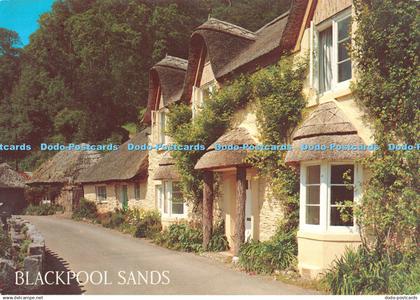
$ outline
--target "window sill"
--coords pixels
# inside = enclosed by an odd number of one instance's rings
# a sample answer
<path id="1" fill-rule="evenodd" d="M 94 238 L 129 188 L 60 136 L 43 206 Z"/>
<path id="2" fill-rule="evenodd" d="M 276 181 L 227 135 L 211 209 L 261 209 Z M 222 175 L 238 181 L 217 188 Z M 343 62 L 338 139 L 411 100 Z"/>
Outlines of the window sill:
<path id="1" fill-rule="evenodd" d="M 163 215 L 162 213 L 162 220 L 165 221 L 176 221 L 182 219 L 186 219 L 187 217 L 187 215 Z"/>
<path id="2" fill-rule="evenodd" d="M 345 232 L 318 232 L 308 231 L 304 229 L 299 229 L 298 233 L 297 234 L 297 238 L 306 239 L 325 241 L 338 242 L 360 242 L 360 236 L 358 232 L 354 228 L 354 232 L 349 232 L 351 231 Z"/>
<path id="3" fill-rule="evenodd" d="M 309 103 L 308 107 L 315 106 L 315 105 L 331 101 L 331 100 L 335 100 L 339 101 L 342 97 L 343 98 L 347 97 L 353 94 L 350 88 L 350 80 L 347 82 L 345 82 L 337 86 L 333 89 L 328 91 L 321 94 L 317 94 L 316 90 L 312 87 L 310 92 L 311 96 L 309 99 L 308 103 Z"/>

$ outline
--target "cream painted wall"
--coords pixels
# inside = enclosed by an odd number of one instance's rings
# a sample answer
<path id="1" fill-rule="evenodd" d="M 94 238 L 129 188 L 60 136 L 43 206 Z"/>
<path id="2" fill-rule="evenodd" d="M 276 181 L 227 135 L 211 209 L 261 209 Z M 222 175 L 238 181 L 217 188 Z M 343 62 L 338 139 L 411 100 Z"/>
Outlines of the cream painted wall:
<path id="1" fill-rule="evenodd" d="M 322 272 L 329 268 L 332 261 L 336 258 L 342 255 L 347 247 L 355 247 L 360 244 L 360 237 L 358 234 L 338 233 L 328 233 L 322 234 L 313 232 L 309 232 L 300 230 L 298 233 L 298 267 L 302 275 L 306 277 L 315 278 Z M 305 83 L 304 93 L 308 97 L 307 110 L 306 115 L 319 104 L 331 101 L 334 101 L 358 131 L 358 135 L 363 139 L 366 144 L 373 144 L 373 130 L 370 124 L 366 121 L 363 113 L 356 101 L 348 85 L 322 95 L 318 95 L 316 89 L 310 86 L 309 75 Z M 315 10 L 313 20 L 314 24 L 318 24 L 344 10 L 351 6 L 351 0 L 319 0 Z M 303 55 L 310 52 L 310 28 L 305 30 L 300 46 L 301 51 L 297 55 Z M 367 178 L 368 171 L 364 170 L 364 178 Z M 353 67 L 353 80 L 356 75 Z M 356 25 L 353 24 L 353 33 Z"/>
<path id="2" fill-rule="evenodd" d="M 97 183 L 99 184 L 87 184 L 83 185 L 84 194 L 84 198 L 95 203 L 99 212 L 101 213 L 114 210 L 117 208 L 122 208 L 122 203 L 118 199 L 116 192 L 116 186 L 119 185 L 120 186 L 126 183 L 111 183 L 103 184 Z M 135 199 L 134 184 L 133 182 L 127 183 L 128 204 L 129 208 L 147 208 L 146 202 L 147 188 L 147 182 L 143 180 L 144 181 L 139 181 L 140 185 L 140 200 Z M 98 202 L 96 195 L 96 186 L 103 186 L 104 184 L 106 187 L 107 197 L 106 201 Z"/>
<path id="3" fill-rule="evenodd" d="M 201 77 L 200 86 L 202 86 L 216 79 L 211 65 L 209 61 L 207 61 L 204 66 L 203 69 L 202 75 Z"/>
<path id="4" fill-rule="evenodd" d="M 318 234 L 299 231 L 298 234 L 298 268 L 303 277 L 304 276 L 310 278 L 317 278 L 323 272 L 329 268 L 331 263 L 345 252 L 346 248 L 356 248 L 360 243 L 360 238 L 358 234 Z"/>

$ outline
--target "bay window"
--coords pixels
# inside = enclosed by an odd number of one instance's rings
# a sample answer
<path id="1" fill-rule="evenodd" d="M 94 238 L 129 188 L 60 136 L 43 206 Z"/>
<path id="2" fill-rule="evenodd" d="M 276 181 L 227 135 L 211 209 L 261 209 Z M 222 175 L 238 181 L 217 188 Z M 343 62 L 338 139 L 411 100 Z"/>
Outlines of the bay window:
<path id="1" fill-rule="evenodd" d="M 355 221 L 353 215 L 353 205 L 360 196 L 360 184 L 362 177 L 361 165 L 345 162 L 312 162 L 301 164 L 301 175 L 300 200 L 301 204 L 300 215 L 300 227 L 304 230 L 312 230 L 320 232 L 337 231 L 347 231 L 352 232 L 356 230 Z"/>
<path id="2" fill-rule="evenodd" d="M 311 25 L 312 39 L 311 45 L 312 49 L 313 57 L 311 65 L 311 74 L 312 85 L 321 93 L 332 90 L 349 81 L 352 77 L 352 65 L 350 56 L 351 36 L 351 10 L 347 10 L 333 18 L 322 23 L 314 28 L 313 24 Z"/>
<path id="3" fill-rule="evenodd" d="M 156 203 L 163 216 L 174 217 L 186 217 L 186 204 L 183 199 L 181 190 L 179 182 L 173 181 L 163 181 L 162 184 L 156 186 Z"/>

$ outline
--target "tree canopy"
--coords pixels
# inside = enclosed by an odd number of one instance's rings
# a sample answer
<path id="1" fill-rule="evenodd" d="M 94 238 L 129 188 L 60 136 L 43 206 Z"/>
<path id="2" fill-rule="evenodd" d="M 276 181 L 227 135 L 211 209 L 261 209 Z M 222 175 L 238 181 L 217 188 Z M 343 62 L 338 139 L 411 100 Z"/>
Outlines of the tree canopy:
<path id="1" fill-rule="evenodd" d="M 232 22 L 254 31 L 288 9 L 290 1 L 250 0 L 225 1 L 219 0 L 173 1 L 119 0 L 57 0 L 50 11 L 39 18 L 39 29 L 31 35 L 29 44 L 23 48 L 18 48 L 19 39 L 16 33 L 5 29 L 0 30 L 0 143 L 6 144 L 27 143 L 35 147 L 42 142 L 91 142 L 124 142 L 128 137 L 128 132 L 122 127 L 128 123 L 138 123 L 139 113 L 146 105 L 148 89 L 148 72 L 151 66 L 167 54 L 187 58 L 189 38 L 193 29 L 205 21 L 210 16 Z M 0 160 L 16 158 L 16 154 L 6 156 L 3 151 Z M 19 156 L 35 155 L 32 153 L 24 153 Z"/>

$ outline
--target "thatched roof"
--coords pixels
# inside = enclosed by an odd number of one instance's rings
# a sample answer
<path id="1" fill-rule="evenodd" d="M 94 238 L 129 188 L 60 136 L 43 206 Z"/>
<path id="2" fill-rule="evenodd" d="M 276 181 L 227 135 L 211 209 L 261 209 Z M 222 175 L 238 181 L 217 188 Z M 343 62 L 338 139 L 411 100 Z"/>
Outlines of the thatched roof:
<path id="1" fill-rule="evenodd" d="M 206 150 L 208 150 L 199 160 L 195 166 L 195 169 L 214 169 L 238 166 L 245 166 L 247 165 L 244 161 L 247 155 L 247 151 L 241 150 L 223 150 L 217 151 L 215 150 L 216 144 L 225 145 L 223 146 L 232 145 L 237 145 L 241 146 L 244 144 L 255 145 L 256 143 L 255 139 L 251 135 L 248 130 L 242 127 L 238 127 L 227 132 L 223 135 Z"/>
<path id="2" fill-rule="evenodd" d="M 172 156 L 170 152 L 166 152 L 162 157 L 159 163 L 153 178 L 155 180 L 178 180 L 180 179 L 180 175 L 175 165 L 175 161 Z"/>
<path id="3" fill-rule="evenodd" d="M 187 69 L 187 61 L 177 57 L 167 56 L 152 67 L 149 73 L 149 89 L 147 110 L 143 119 L 143 122 L 150 123 L 151 111 L 157 108 L 159 104 L 156 100 L 159 86 L 165 106 L 177 101 L 181 98 L 186 69 Z"/>
<path id="4" fill-rule="evenodd" d="M 253 72 L 259 68 L 278 62 L 281 54 L 293 49 L 299 35 L 300 26 L 304 16 L 308 0 L 296 0 L 292 2 L 290 10 L 267 24 L 255 32 L 253 32 L 232 24 L 212 18 L 197 28 L 193 33 L 190 42 L 190 48 L 188 60 L 188 68 L 186 74 L 182 99 L 187 100 L 191 99 L 192 87 L 196 79 L 195 75 L 198 68 L 198 64 L 203 47 L 207 52 L 213 71 L 217 80 L 220 81 L 231 79 L 241 73 L 246 73 Z"/>
<path id="5" fill-rule="evenodd" d="M 69 151 L 61 151 L 57 153 L 51 158 L 45 162 L 37 169 L 33 173 L 32 177 L 28 182 L 28 184 L 64 183 L 73 183 L 80 173 L 94 164 L 101 158 L 101 154 L 97 151 L 78 151 L 73 150 Z"/>
<path id="6" fill-rule="evenodd" d="M 288 163 L 310 160 L 353 160 L 359 158 L 365 157 L 370 154 L 368 151 L 356 150 L 330 150 L 329 146 L 332 144 L 349 145 L 365 145 L 364 141 L 357 135 L 357 130 L 333 101 L 319 105 L 309 116 L 297 130 L 293 135 L 292 150 L 287 153 L 285 160 Z M 322 151 L 314 150 L 312 151 L 306 150 L 302 152 L 301 147 L 303 144 L 314 145 L 318 144 L 327 146 L 327 151 Z"/>
<path id="7" fill-rule="evenodd" d="M 140 145 L 143 144 L 148 144 L 148 136 L 150 131 L 149 127 L 141 132 L 135 135 L 132 139 L 121 145 L 117 151 L 113 151 L 107 154 L 94 165 L 82 172 L 76 182 L 83 183 L 110 182 L 111 181 L 125 181 L 133 179 L 135 177 L 147 177 L 148 161 L 148 150 L 142 151 L 128 151 L 128 143 Z"/>
<path id="8" fill-rule="evenodd" d="M 1 163 L 0 166 L 0 188 L 24 188 L 25 186 L 24 178 L 19 173 L 14 170 L 6 163 Z"/>

